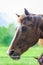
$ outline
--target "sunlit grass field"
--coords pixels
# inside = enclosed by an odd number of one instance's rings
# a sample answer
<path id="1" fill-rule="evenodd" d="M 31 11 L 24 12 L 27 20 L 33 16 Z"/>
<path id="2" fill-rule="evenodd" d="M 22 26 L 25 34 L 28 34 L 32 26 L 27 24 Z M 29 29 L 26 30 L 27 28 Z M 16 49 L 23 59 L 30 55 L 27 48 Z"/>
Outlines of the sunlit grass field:
<path id="1" fill-rule="evenodd" d="M 22 55 L 20 59 L 18 60 L 14 60 L 10 58 L 7 54 L 7 51 L 8 47 L 1 46 L 0 49 L 0 65 L 39 65 L 38 61 L 33 57 L 39 57 L 43 52 L 43 47 L 38 46 L 34 46 L 29 49 L 23 54 Z"/>

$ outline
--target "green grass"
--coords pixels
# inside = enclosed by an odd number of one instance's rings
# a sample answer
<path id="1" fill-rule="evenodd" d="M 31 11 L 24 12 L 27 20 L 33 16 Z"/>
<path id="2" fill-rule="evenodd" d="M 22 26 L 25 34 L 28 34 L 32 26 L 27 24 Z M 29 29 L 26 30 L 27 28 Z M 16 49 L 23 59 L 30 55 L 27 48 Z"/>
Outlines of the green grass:
<path id="1" fill-rule="evenodd" d="M 33 58 L 35 57 L 39 57 L 43 52 L 43 48 L 38 46 L 37 47 L 35 46 L 33 47 L 32 47 L 23 54 L 22 55 L 20 60 L 14 60 L 9 57 L 6 52 L 7 52 L 8 47 L 0 47 L 0 65 L 39 65 L 38 61 L 35 59 Z"/>

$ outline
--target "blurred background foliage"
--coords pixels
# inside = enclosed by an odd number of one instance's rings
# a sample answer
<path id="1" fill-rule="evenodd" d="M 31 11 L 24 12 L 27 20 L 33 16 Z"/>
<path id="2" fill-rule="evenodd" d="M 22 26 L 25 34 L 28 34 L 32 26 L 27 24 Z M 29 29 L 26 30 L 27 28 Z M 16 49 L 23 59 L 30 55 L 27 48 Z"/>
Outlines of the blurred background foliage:
<path id="1" fill-rule="evenodd" d="M 16 30 L 16 26 L 12 23 L 11 25 L 10 23 L 8 27 L 3 27 L 5 26 L 0 27 L 0 46 L 4 46 L 2 45 L 7 46 L 10 44 L 10 43 L 13 37 Z"/>

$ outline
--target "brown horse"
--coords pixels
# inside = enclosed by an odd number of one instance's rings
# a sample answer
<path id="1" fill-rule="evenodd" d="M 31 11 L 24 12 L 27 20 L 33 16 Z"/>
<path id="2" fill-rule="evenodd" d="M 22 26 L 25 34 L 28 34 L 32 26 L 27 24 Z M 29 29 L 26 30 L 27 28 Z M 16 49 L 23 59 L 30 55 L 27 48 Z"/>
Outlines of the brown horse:
<path id="1" fill-rule="evenodd" d="M 18 20 L 20 24 L 19 28 L 18 26 L 17 29 L 17 30 L 14 37 L 8 50 L 8 53 L 11 58 L 15 59 L 19 59 L 21 54 L 25 52 L 26 50 L 34 45 L 38 42 L 39 38 L 43 38 L 43 15 L 30 14 L 26 9 L 24 10 L 25 14 L 20 16 L 21 15 L 16 15 L 18 16 Z"/>

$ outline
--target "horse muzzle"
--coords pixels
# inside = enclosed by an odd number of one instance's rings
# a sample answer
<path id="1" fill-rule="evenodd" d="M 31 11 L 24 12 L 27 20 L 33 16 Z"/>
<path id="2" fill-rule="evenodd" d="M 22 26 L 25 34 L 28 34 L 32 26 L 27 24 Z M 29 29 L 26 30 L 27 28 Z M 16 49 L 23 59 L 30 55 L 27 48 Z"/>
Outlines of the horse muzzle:
<path id="1" fill-rule="evenodd" d="M 12 50 L 8 52 L 8 54 L 11 58 L 17 60 L 15 59 L 20 59 L 20 53 L 16 52 L 15 52 Z"/>

